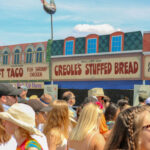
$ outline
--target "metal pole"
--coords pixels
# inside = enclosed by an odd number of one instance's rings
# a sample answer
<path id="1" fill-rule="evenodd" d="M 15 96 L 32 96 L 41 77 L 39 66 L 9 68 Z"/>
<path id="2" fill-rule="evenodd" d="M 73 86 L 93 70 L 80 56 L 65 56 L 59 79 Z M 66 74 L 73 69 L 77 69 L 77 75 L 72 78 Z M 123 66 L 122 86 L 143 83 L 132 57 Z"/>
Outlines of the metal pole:
<path id="1" fill-rule="evenodd" d="M 53 18 L 51 13 L 51 40 L 53 40 Z"/>

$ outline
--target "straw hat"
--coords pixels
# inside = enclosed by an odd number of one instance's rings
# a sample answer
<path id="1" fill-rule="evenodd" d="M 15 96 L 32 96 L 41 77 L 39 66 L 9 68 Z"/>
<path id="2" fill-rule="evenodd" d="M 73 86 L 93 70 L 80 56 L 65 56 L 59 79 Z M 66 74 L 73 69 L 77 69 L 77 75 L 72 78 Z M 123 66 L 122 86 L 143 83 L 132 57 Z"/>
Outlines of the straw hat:
<path id="1" fill-rule="evenodd" d="M 88 91 L 88 96 L 101 96 L 105 97 L 104 93 L 103 88 L 94 88 L 89 90 Z"/>
<path id="2" fill-rule="evenodd" d="M 17 103 L 13 105 L 7 110 L 9 111 L 4 112 L 0 112 L 0 118 L 1 118 L 15 124 L 16 125 L 23 128 L 24 129 L 28 131 L 32 134 L 36 134 L 42 136 L 42 134 L 39 130 L 35 128 L 35 113 L 31 107 L 25 104 Z"/>

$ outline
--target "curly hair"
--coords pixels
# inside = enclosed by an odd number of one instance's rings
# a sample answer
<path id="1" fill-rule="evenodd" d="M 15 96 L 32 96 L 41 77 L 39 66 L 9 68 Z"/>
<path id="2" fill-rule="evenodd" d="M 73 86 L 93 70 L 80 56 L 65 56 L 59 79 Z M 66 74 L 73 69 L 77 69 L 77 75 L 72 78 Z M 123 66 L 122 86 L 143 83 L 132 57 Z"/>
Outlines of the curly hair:
<path id="1" fill-rule="evenodd" d="M 135 150 L 139 150 L 139 143 L 138 143 L 140 135 L 140 131 L 142 130 L 143 120 L 143 115 L 142 115 L 144 111 L 149 111 L 148 108 L 148 106 L 144 105 L 146 106 L 139 106 L 131 107 L 121 112 L 120 113 L 115 123 L 114 127 L 108 140 L 105 146 L 105 150 L 122 149 Z"/>
<path id="2" fill-rule="evenodd" d="M 52 109 L 48 114 L 47 122 L 46 122 L 43 132 L 46 136 L 47 138 L 52 134 L 54 133 L 53 131 L 55 130 L 55 134 L 54 136 L 58 135 L 59 138 L 56 139 L 58 139 L 57 143 L 58 141 L 57 145 L 60 144 L 61 144 L 61 135 L 63 135 L 67 140 L 68 136 L 68 132 L 69 120 L 69 113 L 68 106 L 67 102 L 66 102 L 62 100 L 55 100 L 51 105 Z"/>
<path id="3" fill-rule="evenodd" d="M 4 126 L 2 124 L 2 119 L 0 119 L 0 144 L 4 144 L 4 143 L 8 142 L 11 136 L 8 134 L 7 133 L 5 130 Z M 4 110 L 1 103 L 0 104 L 0 112 L 3 112 Z"/>

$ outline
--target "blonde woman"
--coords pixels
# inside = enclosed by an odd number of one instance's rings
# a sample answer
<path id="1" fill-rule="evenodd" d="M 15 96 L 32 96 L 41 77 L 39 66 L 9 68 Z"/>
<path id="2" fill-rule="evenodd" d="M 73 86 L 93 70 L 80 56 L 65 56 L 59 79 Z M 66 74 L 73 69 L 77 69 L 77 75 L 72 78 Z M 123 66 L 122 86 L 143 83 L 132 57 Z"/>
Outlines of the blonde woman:
<path id="1" fill-rule="evenodd" d="M 98 129 L 101 113 L 102 115 L 102 112 L 98 107 L 97 105 L 90 103 L 86 105 L 81 112 L 78 122 L 76 126 L 72 131 L 69 137 L 68 145 L 69 149 L 70 150 L 103 150 L 105 143 L 105 141 L 103 137 L 99 132 L 99 127 Z"/>
<path id="2" fill-rule="evenodd" d="M 13 105 L 7 110 L 9 111 L 4 112 L 0 112 L 0 118 L 4 120 L 3 122 L 5 129 L 7 133 L 13 135 L 13 136 L 16 140 L 17 144 L 17 150 L 43 150 L 42 146 L 41 145 L 42 143 L 39 144 L 38 142 L 31 137 L 32 134 L 36 134 L 42 136 L 41 132 L 35 128 L 35 113 L 31 107 L 25 104 L 21 104 L 17 103 Z M 12 150 L 12 148 L 8 148 L 10 149 Z"/>
<path id="3" fill-rule="evenodd" d="M 12 150 L 16 150 L 17 144 L 14 138 L 10 137 L 12 136 L 8 134 L 5 129 L 2 122 L 3 122 L 1 118 L 0 121 L 0 150 L 7 150 L 11 149 Z M 1 104 L 0 105 L 0 112 L 3 112 L 4 110 Z"/>
<path id="4" fill-rule="evenodd" d="M 67 148 L 68 131 L 69 121 L 69 113 L 68 106 L 67 102 L 66 102 L 62 100 L 55 100 L 51 105 L 52 109 L 51 110 L 48 114 L 48 116 L 46 124 L 44 128 L 43 132 L 46 136 L 47 137 L 48 145 L 50 150 L 66 150 Z"/>

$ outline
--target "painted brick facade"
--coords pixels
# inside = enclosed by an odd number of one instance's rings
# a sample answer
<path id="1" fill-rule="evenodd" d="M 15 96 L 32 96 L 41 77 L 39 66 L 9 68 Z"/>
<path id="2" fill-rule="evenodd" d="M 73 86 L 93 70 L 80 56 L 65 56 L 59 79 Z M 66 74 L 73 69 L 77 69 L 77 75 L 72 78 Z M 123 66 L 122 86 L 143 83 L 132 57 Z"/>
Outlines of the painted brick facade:
<path id="1" fill-rule="evenodd" d="M 146 32 L 145 34 L 144 32 L 143 39 L 143 51 L 149 51 L 150 53 L 150 32 Z"/>

